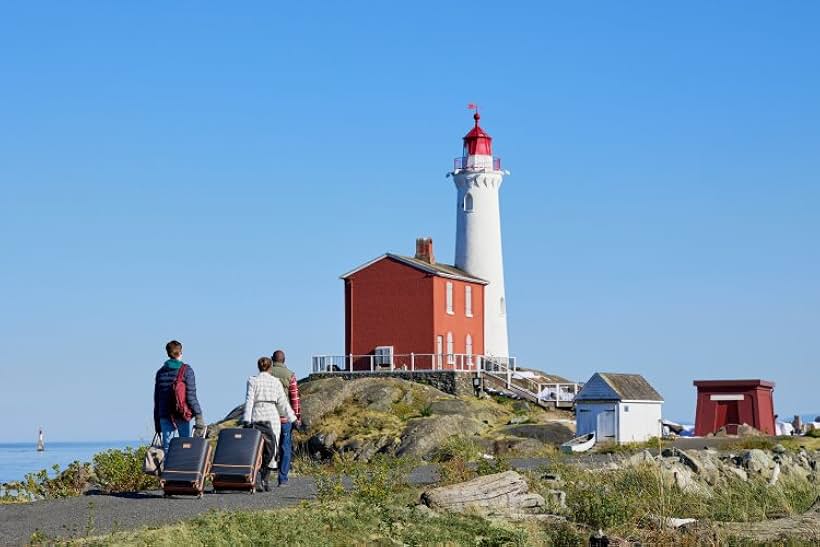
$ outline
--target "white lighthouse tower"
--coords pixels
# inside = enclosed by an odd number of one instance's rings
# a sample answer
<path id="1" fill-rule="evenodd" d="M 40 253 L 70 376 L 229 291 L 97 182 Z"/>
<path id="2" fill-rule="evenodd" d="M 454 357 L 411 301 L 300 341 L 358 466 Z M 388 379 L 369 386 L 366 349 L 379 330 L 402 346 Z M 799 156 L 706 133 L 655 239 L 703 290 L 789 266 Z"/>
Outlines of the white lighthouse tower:
<path id="1" fill-rule="evenodd" d="M 500 158 L 493 158 L 492 139 L 479 125 L 480 117 L 477 110 L 474 115 L 475 125 L 463 139 L 463 153 L 461 158 L 456 158 L 452 174 L 457 190 L 457 221 L 455 267 L 490 283 L 485 287 L 484 302 L 484 340 L 485 354 L 505 358 L 509 356 L 499 199 L 499 192 L 505 172 L 501 170 Z"/>

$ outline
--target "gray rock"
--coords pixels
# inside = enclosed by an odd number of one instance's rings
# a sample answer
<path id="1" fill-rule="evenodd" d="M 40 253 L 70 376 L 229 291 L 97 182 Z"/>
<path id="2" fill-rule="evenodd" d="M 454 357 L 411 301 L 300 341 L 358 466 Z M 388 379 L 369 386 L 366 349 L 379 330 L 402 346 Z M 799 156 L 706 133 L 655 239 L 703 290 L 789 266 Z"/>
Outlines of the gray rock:
<path id="1" fill-rule="evenodd" d="M 728 466 L 724 469 L 730 474 L 735 476 L 745 482 L 748 480 L 748 475 L 744 469 L 736 467 Z"/>
<path id="2" fill-rule="evenodd" d="M 528 413 L 530 410 L 530 404 L 526 401 L 514 401 L 511 406 L 514 412 L 521 413 Z"/>
<path id="3" fill-rule="evenodd" d="M 506 426 L 500 429 L 503 434 L 534 439 L 546 443 L 554 445 L 559 445 L 573 438 L 575 433 L 564 424 L 556 422 L 541 424 L 527 424 Z"/>
<path id="4" fill-rule="evenodd" d="M 785 447 L 782 444 L 778 443 L 772 449 L 772 451 L 776 454 L 785 454 L 787 451 Z"/>
<path id="5" fill-rule="evenodd" d="M 527 422 L 531 419 L 527 416 L 514 415 L 508 422 L 508 425 L 515 425 L 527 423 Z"/>
<path id="6" fill-rule="evenodd" d="M 775 464 L 765 451 L 758 449 L 752 449 L 746 451 L 743 455 L 743 465 L 747 472 L 754 475 L 759 475 L 765 479 L 769 479 Z"/>
<path id="7" fill-rule="evenodd" d="M 553 507 L 557 507 L 561 509 L 567 509 L 566 501 L 567 495 L 563 490 L 555 489 L 551 489 L 547 491 L 547 501 L 549 505 Z"/>
<path id="8" fill-rule="evenodd" d="M 485 429 L 485 425 L 467 416 L 453 415 L 445 415 L 411 419 L 402 435 L 401 442 L 396 452 L 399 457 L 405 455 L 426 458 L 430 458 L 438 447 L 449 437 L 457 434 L 469 436 L 474 435 Z"/>
<path id="9" fill-rule="evenodd" d="M 654 462 L 654 458 L 651 453 L 647 450 L 643 450 L 627 458 L 624 463 L 630 466 L 634 466 L 639 465 L 645 463 L 649 463 Z"/>
<path id="10" fill-rule="evenodd" d="M 455 399 L 443 399 L 434 401 L 429 406 L 432 414 L 443 415 L 467 415 L 470 409 L 470 405 L 463 400 Z"/>

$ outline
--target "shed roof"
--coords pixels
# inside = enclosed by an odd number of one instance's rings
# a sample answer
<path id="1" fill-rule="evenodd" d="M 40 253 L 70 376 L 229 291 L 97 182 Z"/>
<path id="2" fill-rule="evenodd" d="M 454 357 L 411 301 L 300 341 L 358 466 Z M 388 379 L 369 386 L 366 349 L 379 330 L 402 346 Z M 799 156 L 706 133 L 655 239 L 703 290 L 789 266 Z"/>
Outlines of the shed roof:
<path id="1" fill-rule="evenodd" d="M 584 386 L 575 400 L 608 400 L 631 401 L 652 401 L 663 402 L 663 398 L 648 382 L 642 375 L 636 374 L 612 373 L 595 373 L 592 377 Z"/>
<path id="2" fill-rule="evenodd" d="M 407 256 L 386 253 L 340 276 L 342 279 L 346 279 L 356 273 L 383 259 L 387 258 L 392 259 L 428 273 L 442 277 L 481 284 L 488 285 L 487 281 L 470 275 L 466 272 L 450 265 L 438 263 L 431 264 L 422 260 Z"/>

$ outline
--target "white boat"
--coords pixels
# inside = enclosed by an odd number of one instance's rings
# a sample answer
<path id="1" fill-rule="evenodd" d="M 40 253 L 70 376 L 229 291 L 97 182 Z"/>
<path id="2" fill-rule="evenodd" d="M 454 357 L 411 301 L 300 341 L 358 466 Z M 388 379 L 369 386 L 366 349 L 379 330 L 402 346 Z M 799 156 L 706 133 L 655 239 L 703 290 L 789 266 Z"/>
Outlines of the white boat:
<path id="1" fill-rule="evenodd" d="M 44 437 L 44 435 L 42 429 L 40 429 L 37 444 L 37 448 L 36 448 L 38 452 L 41 452 L 45 450 Z"/>
<path id="2" fill-rule="evenodd" d="M 566 453 L 583 452 L 589 450 L 595 443 L 596 437 L 594 432 L 574 438 L 564 443 L 560 447 L 561 451 Z"/>

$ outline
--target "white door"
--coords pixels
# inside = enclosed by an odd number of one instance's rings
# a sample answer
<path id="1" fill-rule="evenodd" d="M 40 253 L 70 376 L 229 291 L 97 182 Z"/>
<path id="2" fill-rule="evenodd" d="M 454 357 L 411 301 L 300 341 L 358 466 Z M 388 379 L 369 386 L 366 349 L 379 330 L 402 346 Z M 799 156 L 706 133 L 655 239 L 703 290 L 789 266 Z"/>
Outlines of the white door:
<path id="1" fill-rule="evenodd" d="M 611 440 L 616 441 L 615 430 L 615 407 L 602 410 L 597 416 L 596 439 L 602 441 Z"/>
<path id="2" fill-rule="evenodd" d="M 444 349 L 443 342 L 443 336 L 437 336 L 436 343 L 436 368 L 441 370 L 442 366 L 442 357 Z"/>

